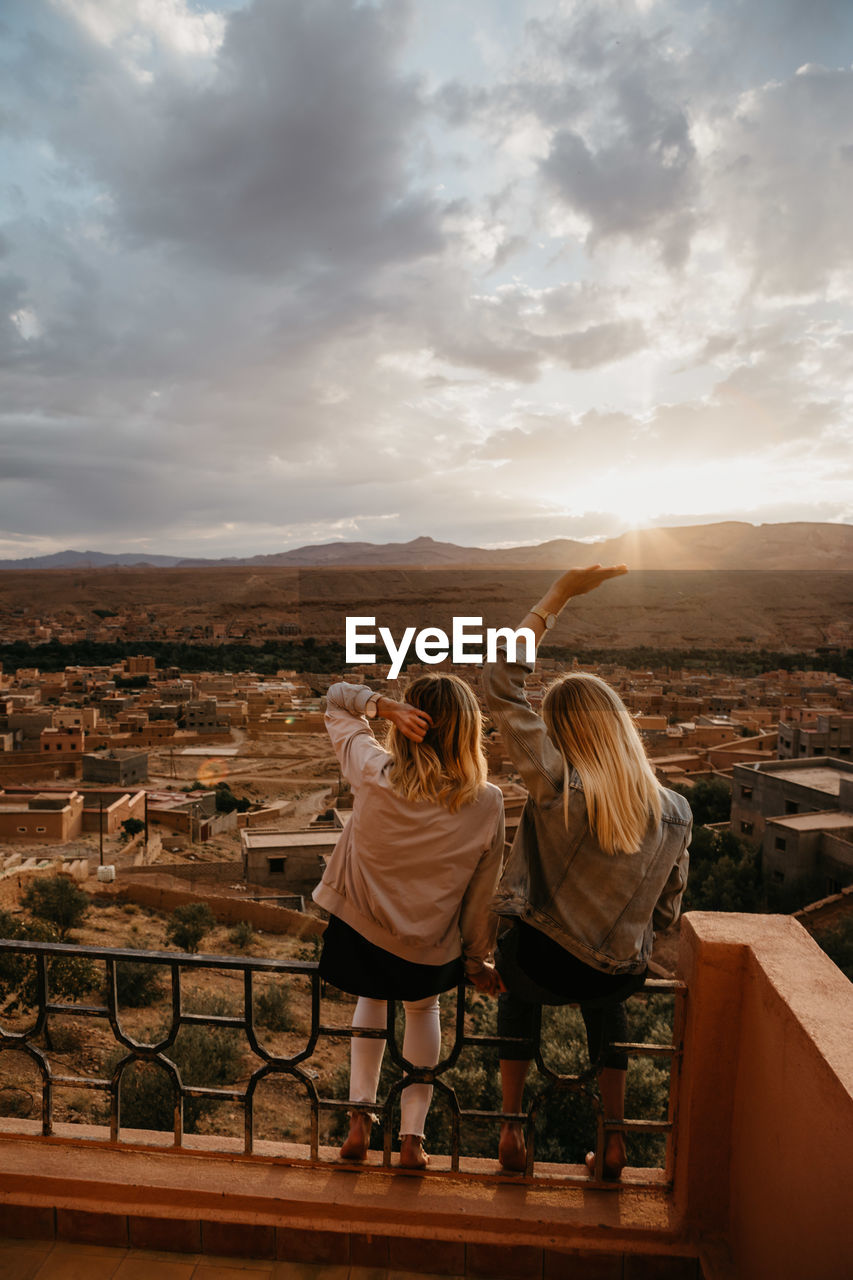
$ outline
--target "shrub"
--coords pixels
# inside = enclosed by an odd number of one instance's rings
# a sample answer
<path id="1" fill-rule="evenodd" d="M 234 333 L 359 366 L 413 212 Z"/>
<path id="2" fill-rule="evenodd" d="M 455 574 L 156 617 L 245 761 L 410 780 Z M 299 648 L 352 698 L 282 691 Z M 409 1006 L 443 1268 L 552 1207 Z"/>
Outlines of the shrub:
<path id="1" fill-rule="evenodd" d="M 238 1034 L 231 1030 L 199 1025 L 182 1026 L 173 1045 L 163 1053 L 177 1066 L 183 1084 L 200 1087 L 220 1087 L 233 1085 L 242 1070 L 242 1055 Z M 171 1079 L 163 1068 L 152 1062 L 136 1062 L 123 1073 L 120 1093 L 122 1125 L 127 1127 L 171 1131 L 174 1121 L 175 1092 Z M 189 1097 L 184 1100 L 184 1125 L 187 1132 L 196 1132 L 200 1122 L 216 1103 L 212 1099 Z M 152 1032 L 152 1039 L 157 1040 L 163 1033 L 163 1027 Z M 111 1070 L 124 1054 L 120 1052 L 113 1056 Z"/>
<path id="2" fill-rule="evenodd" d="M 250 923 L 245 920 L 241 920 L 231 929 L 228 935 L 229 940 L 234 946 L 244 949 L 254 941 L 255 933 Z"/>
<path id="3" fill-rule="evenodd" d="M 116 983 L 118 1003 L 120 1007 L 133 1008 L 148 1007 L 156 1003 L 165 993 L 159 978 L 158 969 L 155 964 L 142 961 L 123 961 L 116 964 Z"/>
<path id="4" fill-rule="evenodd" d="M 235 811 L 242 814 L 251 808 L 251 801 L 246 797 L 235 797 L 227 781 L 216 785 L 215 794 L 215 803 L 217 812 L 228 813 Z"/>
<path id="5" fill-rule="evenodd" d="M 178 949 L 193 953 L 197 952 L 201 941 L 215 925 L 215 919 L 206 903 L 191 903 L 177 907 L 168 921 L 166 933 L 167 940 L 175 945 Z"/>
<path id="6" fill-rule="evenodd" d="M 81 923 L 90 905 L 90 896 L 76 886 L 68 876 L 59 874 L 32 880 L 22 899 L 22 904 L 32 915 L 51 924 L 55 927 L 59 940 L 65 940 L 72 929 Z"/>
<path id="7" fill-rule="evenodd" d="M 671 788 L 686 798 L 690 804 L 696 826 L 728 821 L 730 815 L 731 805 L 731 788 L 729 783 L 722 779 L 701 779 L 689 786 L 675 785 Z"/>
<path id="8" fill-rule="evenodd" d="M 535 1158 L 541 1161 L 582 1164 L 586 1153 L 595 1146 L 596 1112 L 593 1098 L 598 1086 L 594 1078 L 584 1091 L 557 1090 L 540 1110 L 536 1122 Z M 501 1111 L 501 1097 L 496 1048 L 465 1049 L 456 1064 L 440 1078 L 454 1089 L 461 1107 L 466 1110 Z M 546 1012 L 542 1041 L 542 1059 L 553 1070 L 565 1075 L 580 1075 L 589 1065 L 585 1031 L 579 1009 L 566 1005 Z M 667 1118 L 670 1074 L 664 1060 L 630 1058 L 626 1091 L 626 1117 Z M 670 1039 L 672 997 L 636 998 L 627 1003 L 631 1041 L 666 1044 Z M 498 1124 L 493 1122 L 478 1124 L 466 1121 L 460 1129 L 460 1155 L 490 1158 L 497 1156 Z M 425 1147 L 435 1151 L 450 1151 L 450 1107 L 437 1089 L 425 1124 Z M 661 1164 L 664 1156 L 664 1140 L 660 1135 L 629 1135 L 628 1154 L 631 1165 Z M 476 1034 L 496 1034 L 496 1003 L 468 993 L 470 1029 Z M 379 1086 L 379 1106 L 399 1074 L 386 1050 Z M 524 1100 L 525 1111 L 537 1093 L 543 1093 L 548 1082 L 532 1067 Z M 332 1078 L 332 1096 L 347 1098 L 349 1088 L 348 1073 L 342 1067 Z M 341 1112 L 332 1123 L 330 1141 L 340 1140 L 345 1135 L 347 1122 Z M 442 996 L 442 1025 L 450 1030 L 454 1000 Z M 375 1125 L 372 1136 L 373 1148 L 382 1147 L 381 1126 Z M 396 1032 L 398 1044 L 402 1043 L 402 1015 L 398 1006 Z"/>
<path id="9" fill-rule="evenodd" d="M 38 969 L 35 957 L 0 951 L 0 999 L 8 1002 L 9 1011 L 34 1007 L 38 1002 Z M 99 982 L 99 971 L 90 959 L 72 955 L 49 957 L 47 964 L 48 997 L 54 1000 L 74 1000 L 95 988 Z M 44 920 L 22 921 L 5 911 L 0 911 L 0 937 L 25 941 L 54 942 L 60 940 L 55 926 Z"/>
<path id="10" fill-rule="evenodd" d="M 257 1025 L 277 1032 L 293 1030 L 295 1026 L 289 992 L 285 986 L 279 983 L 268 987 L 256 996 L 254 1003 L 254 1020 Z"/>

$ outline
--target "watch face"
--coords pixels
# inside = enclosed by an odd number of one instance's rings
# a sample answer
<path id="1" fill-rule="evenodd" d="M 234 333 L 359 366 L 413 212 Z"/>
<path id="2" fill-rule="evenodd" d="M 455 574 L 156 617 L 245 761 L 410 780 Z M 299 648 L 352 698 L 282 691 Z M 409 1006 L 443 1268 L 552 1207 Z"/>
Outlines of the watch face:
<path id="1" fill-rule="evenodd" d="M 368 719 L 376 718 L 377 714 L 377 699 L 374 698 L 366 704 L 365 713 Z"/>
<path id="2" fill-rule="evenodd" d="M 546 628 L 550 630 L 555 626 L 557 619 L 556 615 L 550 612 L 545 620 Z"/>

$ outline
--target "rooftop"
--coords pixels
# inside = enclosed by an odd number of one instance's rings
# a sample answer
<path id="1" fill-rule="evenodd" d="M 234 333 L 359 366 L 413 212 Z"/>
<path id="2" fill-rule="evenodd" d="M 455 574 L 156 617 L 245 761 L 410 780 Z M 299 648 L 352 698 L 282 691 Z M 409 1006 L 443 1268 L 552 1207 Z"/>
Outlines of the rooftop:
<path id="1" fill-rule="evenodd" d="M 284 1280 L 307 1274 L 366 1279 L 429 1272 L 503 1280 L 588 1280 L 593 1277 L 743 1280 L 847 1280 L 853 1248 L 853 1219 L 849 1213 L 850 1153 L 853 1148 L 853 987 L 796 921 L 785 918 L 691 912 L 682 922 L 679 968 L 684 1006 L 678 1025 L 670 1169 L 628 1170 L 621 1184 L 598 1184 L 574 1166 L 530 1165 L 528 1175 L 497 1175 L 493 1160 L 454 1160 L 438 1151 L 427 1175 L 396 1169 L 386 1148 L 363 1167 L 344 1168 L 314 1137 L 308 1147 L 282 1142 L 271 1144 L 195 1135 L 171 1134 L 51 1125 L 49 1101 L 40 1121 L 6 1119 L 0 1126 L 0 1233 L 93 1245 L 171 1250 L 168 1261 L 184 1268 L 173 1280 L 188 1280 L 200 1254 L 268 1260 L 250 1268 Z M 268 970 L 278 962 L 162 954 L 175 969 L 214 963 Z M 278 1058 L 270 1066 L 301 1079 L 307 1105 L 331 1106 L 297 1064 Z M 46 944 L 3 943 L 4 952 L 26 946 L 47 958 Z M 436 1069 L 436 1094 L 450 1102 L 441 1067 Z M 314 966 L 304 962 L 298 972 L 316 984 Z M 328 1271 L 295 1269 L 304 1263 L 325 1264 Z M 146 1276 L 139 1268 L 103 1274 Z M 96 1010 L 79 1008 L 84 1027 Z"/>
<path id="2" fill-rule="evenodd" d="M 826 767 L 816 766 L 803 768 L 786 768 L 774 770 L 774 775 L 783 779 L 789 781 L 834 795 L 838 795 L 840 791 L 840 772 Z"/>
<path id="3" fill-rule="evenodd" d="M 768 819 L 773 826 L 780 826 L 796 830 L 842 830 L 853 827 L 853 812 L 838 810 L 829 810 L 800 814 L 784 815 Z"/>
<path id="4" fill-rule="evenodd" d="M 336 842 L 340 834 L 340 828 L 329 825 L 329 829 L 301 831 L 242 830 L 241 839 L 248 849 L 255 850 L 290 847 L 314 846 L 324 849 Z M 350 815 L 348 811 L 341 811 L 341 817 L 345 822 L 349 820 Z"/>

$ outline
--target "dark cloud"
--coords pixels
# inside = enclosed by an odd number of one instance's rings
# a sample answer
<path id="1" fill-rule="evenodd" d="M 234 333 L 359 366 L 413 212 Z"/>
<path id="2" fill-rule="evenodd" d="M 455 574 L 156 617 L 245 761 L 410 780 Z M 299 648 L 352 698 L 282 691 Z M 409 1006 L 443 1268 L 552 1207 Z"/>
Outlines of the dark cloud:
<path id="1" fill-rule="evenodd" d="M 0 66 L 0 140 L 8 155 L 0 185 L 0 501 L 5 539 L 108 547 L 148 539 L 155 551 L 250 553 L 335 536 L 393 539 L 423 533 L 489 543 L 613 533 L 643 513 L 769 509 L 802 509 L 805 489 L 837 519 L 851 436 L 848 393 L 853 362 L 850 304 L 853 82 L 851 15 L 849 4 L 722 0 L 700 7 L 603 1 L 546 9 L 509 45 L 486 4 L 460 14 L 442 38 L 460 43 L 454 80 L 413 40 L 433 11 L 393 0 L 253 0 L 217 15 L 190 3 L 7 3 Z"/>

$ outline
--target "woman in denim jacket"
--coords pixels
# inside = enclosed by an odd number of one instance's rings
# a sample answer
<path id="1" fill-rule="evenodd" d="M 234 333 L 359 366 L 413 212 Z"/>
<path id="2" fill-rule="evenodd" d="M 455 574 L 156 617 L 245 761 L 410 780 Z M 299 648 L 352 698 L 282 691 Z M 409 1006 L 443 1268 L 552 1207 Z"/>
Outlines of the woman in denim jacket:
<path id="1" fill-rule="evenodd" d="M 492 908 L 513 923 L 501 939 L 495 960 L 505 989 L 499 998 L 498 1034 L 523 1042 L 501 1047 L 503 1111 L 519 1113 L 530 1059 L 534 1057 L 540 1005 L 578 1003 L 585 1022 L 591 1061 L 597 1066 L 605 1119 L 623 1120 L 627 1057 L 611 1046 L 628 1039 L 624 1000 L 644 984 L 655 931 L 676 921 L 686 881 L 692 817 L 686 800 L 658 784 L 628 711 L 613 689 L 594 676 L 577 672 L 557 680 L 546 693 L 540 718 L 525 699 L 524 680 L 533 668 L 499 651 L 497 661 L 483 668 L 484 691 L 491 717 L 530 793 Z M 589 592 L 607 579 L 627 572 L 625 566 L 596 567 L 565 572 L 521 621 L 539 640 L 571 597 Z M 524 1170 L 527 1161 L 524 1138 L 518 1122 L 503 1123 L 498 1159 L 507 1170 Z M 626 1161 L 623 1132 L 609 1129 L 604 1149 L 604 1177 L 619 1178 Z M 593 1173 L 592 1153 L 586 1163 Z"/>

